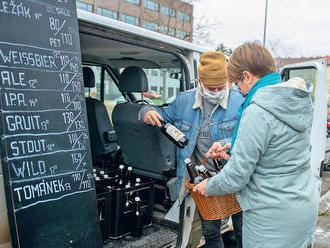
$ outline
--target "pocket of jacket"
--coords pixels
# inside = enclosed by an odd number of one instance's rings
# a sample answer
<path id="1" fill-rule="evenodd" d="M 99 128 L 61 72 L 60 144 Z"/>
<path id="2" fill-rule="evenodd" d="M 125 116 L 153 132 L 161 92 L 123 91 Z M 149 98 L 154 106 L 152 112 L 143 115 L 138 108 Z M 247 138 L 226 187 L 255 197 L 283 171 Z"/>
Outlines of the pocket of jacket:
<path id="1" fill-rule="evenodd" d="M 190 126 L 189 123 L 188 123 L 184 121 L 175 121 L 175 126 L 181 131 L 185 133 L 186 133 L 190 130 Z"/>
<path id="2" fill-rule="evenodd" d="M 232 137 L 237 121 L 236 119 L 233 120 L 225 121 L 219 124 L 219 128 L 221 133 L 222 134 L 223 138 L 228 138 Z"/>

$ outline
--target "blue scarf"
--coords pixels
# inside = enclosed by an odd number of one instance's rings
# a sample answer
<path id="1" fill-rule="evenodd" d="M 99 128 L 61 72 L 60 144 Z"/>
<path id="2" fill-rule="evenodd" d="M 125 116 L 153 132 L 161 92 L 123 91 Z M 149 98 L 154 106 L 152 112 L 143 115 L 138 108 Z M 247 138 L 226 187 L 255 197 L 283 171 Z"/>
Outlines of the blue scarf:
<path id="1" fill-rule="evenodd" d="M 256 94 L 257 90 L 263 87 L 272 85 L 282 82 L 281 77 L 279 73 L 270 73 L 257 81 L 248 93 L 245 100 L 238 110 L 238 118 L 234 131 L 231 143 L 230 155 L 233 148 L 235 141 L 237 137 L 237 133 L 242 115 L 244 110 L 248 107 L 254 95 Z"/>

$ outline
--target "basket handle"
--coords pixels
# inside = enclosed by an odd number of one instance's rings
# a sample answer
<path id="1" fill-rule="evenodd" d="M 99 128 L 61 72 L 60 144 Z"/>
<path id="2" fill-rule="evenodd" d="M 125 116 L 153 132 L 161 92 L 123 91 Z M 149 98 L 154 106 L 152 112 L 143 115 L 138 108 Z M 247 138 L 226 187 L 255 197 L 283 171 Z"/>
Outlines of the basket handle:
<path id="1" fill-rule="evenodd" d="M 220 171 L 221 170 L 223 166 L 222 166 L 220 162 L 220 165 L 216 159 L 212 159 L 214 163 L 214 164 L 217 168 L 218 165 L 218 168 L 221 168 L 217 171 Z M 206 155 L 203 159 L 203 162 L 202 163 L 204 167 L 206 167 L 206 163 L 209 158 L 207 158 Z"/>
<path id="2" fill-rule="evenodd" d="M 203 158 L 203 162 L 202 163 L 205 168 L 206 164 L 206 163 L 208 159 L 206 156 Z"/>

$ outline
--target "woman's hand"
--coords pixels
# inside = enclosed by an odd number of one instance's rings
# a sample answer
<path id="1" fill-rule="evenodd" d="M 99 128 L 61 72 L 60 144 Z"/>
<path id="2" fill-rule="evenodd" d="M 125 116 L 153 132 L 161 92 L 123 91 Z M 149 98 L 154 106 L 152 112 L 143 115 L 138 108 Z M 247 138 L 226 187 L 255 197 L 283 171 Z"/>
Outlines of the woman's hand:
<path id="1" fill-rule="evenodd" d="M 208 197 L 209 196 L 206 191 L 206 186 L 208 179 L 206 179 L 204 180 L 198 184 L 193 188 L 193 192 L 197 192 L 204 196 Z"/>
<path id="2" fill-rule="evenodd" d="M 228 143 L 219 150 L 218 151 L 218 152 L 220 156 L 221 157 L 217 159 L 221 160 L 223 159 L 225 160 L 229 160 L 230 157 L 229 152 L 231 147 L 231 143 Z"/>
<path id="3" fill-rule="evenodd" d="M 147 111 L 143 117 L 143 122 L 147 123 L 145 124 L 154 125 L 158 125 L 156 126 L 161 127 L 160 119 L 161 120 L 163 121 L 163 119 L 157 111 L 153 110 L 149 110 L 148 113 Z"/>
<path id="4" fill-rule="evenodd" d="M 231 147 L 231 144 L 229 143 L 224 146 L 222 146 L 220 142 L 214 142 L 210 149 L 209 150 L 206 154 L 206 157 L 209 158 L 221 160 L 229 160 L 230 157 L 228 153 L 226 152 L 229 152 Z"/>
<path id="5" fill-rule="evenodd" d="M 218 150 L 221 150 L 222 146 L 223 145 L 219 142 L 214 142 L 211 147 L 208 151 L 205 156 L 207 157 L 205 158 L 218 159 L 220 154 L 219 154 Z"/>

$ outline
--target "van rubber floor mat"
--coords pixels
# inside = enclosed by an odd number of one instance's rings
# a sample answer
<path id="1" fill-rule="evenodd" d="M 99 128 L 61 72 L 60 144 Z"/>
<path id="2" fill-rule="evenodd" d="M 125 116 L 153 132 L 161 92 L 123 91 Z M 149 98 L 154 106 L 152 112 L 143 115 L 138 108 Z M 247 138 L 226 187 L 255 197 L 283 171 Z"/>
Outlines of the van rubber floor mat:
<path id="1" fill-rule="evenodd" d="M 109 240 L 109 243 L 104 244 L 103 248 L 154 248 L 173 247 L 172 244 L 175 244 L 177 237 L 177 233 L 164 228 L 154 224 L 153 225 L 143 230 L 143 234 L 140 238 L 136 238 L 131 236 L 127 236 L 117 240 Z"/>

